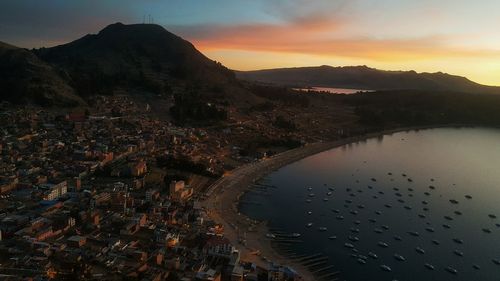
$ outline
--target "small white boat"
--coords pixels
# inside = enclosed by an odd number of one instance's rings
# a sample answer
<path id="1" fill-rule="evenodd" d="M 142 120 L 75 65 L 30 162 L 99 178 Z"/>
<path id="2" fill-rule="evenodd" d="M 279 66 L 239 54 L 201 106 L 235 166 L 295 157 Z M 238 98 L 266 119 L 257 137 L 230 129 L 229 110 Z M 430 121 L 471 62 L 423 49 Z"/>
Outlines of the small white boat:
<path id="1" fill-rule="evenodd" d="M 306 226 L 306 227 L 310 228 L 308 227 L 312 227 L 313 223 L 309 222 L 311 223 L 307 223 Z"/>
<path id="2" fill-rule="evenodd" d="M 326 231 L 328 229 L 325 227 L 319 227 L 318 230 L 322 232 Z"/>
<path id="3" fill-rule="evenodd" d="M 375 253 L 371 252 L 370 253 L 369 251 L 368 256 L 374 259 L 377 259 L 378 257 Z"/>
<path id="4" fill-rule="evenodd" d="M 393 270 L 388 266 L 386 265 L 381 265 L 380 268 L 385 271 L 390 272 Z"/>
<path id="5" fill-rule="evenodd" d="M 270 233 L 266 234 L 266 237 L 269 238 L 276 238 L 276 235 L 272 234 L 273 233 Z"/>
<path id="6" fill-rule="evenodd" d="M 457 270 L 452 267 L 448 266 L 445 270 L 452 274 L 457 274 L 458 272 Z"/>
<path id="7" fill-rule="evenodd" d="M 425 254 L 425 250 L 419 247 L 416 247 L 415 249 L 418 253 L 423 254 Z"/>
<path id="8" fill-rule="evenodd" d="M 435 269 L 434 266 L 428 263 L 425 263 L 425 267 L 430 270 L 434 270 Z"/>
<path id="9" fill-rule="evenodd" d="M 387 248 L 389 245 L 387 243 L 380 241 L 379 240 L 378 244 L 380 247 Z"/>
<path id="10" fill-rule="evenodd" d="M 406 260 L 403 256 L 398 254 L 394 254 L 394 258 L 399 261 L 405 261 Z"/>

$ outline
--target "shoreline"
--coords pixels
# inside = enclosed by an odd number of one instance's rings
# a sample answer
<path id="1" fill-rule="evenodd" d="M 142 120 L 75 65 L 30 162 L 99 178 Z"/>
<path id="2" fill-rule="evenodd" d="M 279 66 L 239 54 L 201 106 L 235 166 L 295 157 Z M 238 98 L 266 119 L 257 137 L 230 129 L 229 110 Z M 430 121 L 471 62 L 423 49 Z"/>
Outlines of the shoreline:
<path id="1" fill-rule="evenodd" d="M 282 255 L 271 245 L 271 241 L 265 236 L 269 231 L 266 221 L 256 221 L 240 213 L 238 207 L 241 196 L 250 190 L 253 184 L 275 170 L 310 156 L 345 145 L 369 139 L 401 132 L 449 127 L 470 127 L 463 124 L 449 124 L 448 125 L 418 126 L 389 129 L 334 141 L 313 143 L 277 154 L 269 158 L 240 166 L 215 182 L 207 189 L 206 198 L 203 203 L 208 212 L 210 218 L 224 226 L 224 236 L 230 240 L 232 244 L 236 246 L 240 252 L 241 260 L 250 261 L 266 269 L 270 261 L 291 267 L 305 280 L 309 281 L 316 280 L 315 276 L 303 265 Z M 245 245 L 239 242 L 244 239 Z"/>

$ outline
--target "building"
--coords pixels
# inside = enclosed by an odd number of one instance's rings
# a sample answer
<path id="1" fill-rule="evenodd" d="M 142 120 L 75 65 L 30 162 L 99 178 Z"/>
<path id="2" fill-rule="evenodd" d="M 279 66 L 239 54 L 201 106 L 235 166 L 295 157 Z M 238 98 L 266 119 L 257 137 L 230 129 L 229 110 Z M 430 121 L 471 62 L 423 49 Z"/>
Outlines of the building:
<path id="1" fill-rule="evenodd" d="M 186 187 L 184 181 L 173 181 L 170 183 L 169 190 L 170 196 L 172 200 L 179 201 L 183 201 L 190 198 L 191 197 L 193 193 L 193 189 L 189 187 Z"/>
<path id="2" fill-rule="evenodd" d="M 46 200 L 54 200 L 62 196 L 67 193 L 67 181 L 63 181 L 57 184 L 46 184 L 40 185 L 40 189 L 44 191 L 43 195 L 43 199 Z"/>
<path id="3" fill-rule="evenodd" d="M 232 254 L 236 251 L 235 247 L 233 246 L 227 238 L 218 236 L 211 236 L 207 241 L 203 249 L 204 253 L 210 256 L 223 257 L 227 258 L 231 258 Z"/>

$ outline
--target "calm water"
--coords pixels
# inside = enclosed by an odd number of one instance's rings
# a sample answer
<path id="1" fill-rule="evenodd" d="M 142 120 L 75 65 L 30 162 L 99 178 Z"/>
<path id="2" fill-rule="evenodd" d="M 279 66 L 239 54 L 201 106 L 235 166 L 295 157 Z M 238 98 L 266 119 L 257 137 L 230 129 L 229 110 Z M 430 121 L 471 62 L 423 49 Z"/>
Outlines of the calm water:
<path id="1" fill-rule="evenodd" d="M 313 87 L 309 88 L 298 88 L 295 90 L 303 91 L 307 91 L 312 90 L 317 91 L 326 92 L 334 94 L 354 94 L 360 92 L 370 92 L 371 90 L 354 89 L 340 88 L 317 87 L 316 87 Z"/>
<path id="2" fill-rule="evenodd" d="M 500 265 L 496 265 L 491 259 L 500 260 L 500 130 L 480 128 L 445 128 L 399 133 L 348 145 L 312 156 L 278 170 L 265 178 L 264 182 L 278 187 L 250 192 L 242 200 L 246 202 L 262 202 L 260 205 L 243 203 L 239 205 L 242 212 L 256 219 L 270 221 L 271 228 L 279 228 L 286 232 L 301 232 L 303 242 L 292 247 L 296 253 L 312 254 L 321 252 L 329 256 L 329 262 L 342 272 L 341 278 L 347 280 L 468 280 L 500 280 Z M 357 258 L 352 257 L 353 251 L 345 247 L 344 243 L 351 243 L 364 257 L 371 251 L 377 255 L 377 259 L 368 257 L 365 264 L 358 263 Z M 458 271 L 455 276 L 444 269 L 450 265 Z M 392 272 L 386 272 L 379 267 L 384 264 L 392 268 Z M 395 254 L 403 256 L 405 261 L 394 259 Z M 434 270 L 426 269 L 425 262 L 434 266 Z M 387 248 L 379 247 L 378 242 L 389 244 Z M 357 242 L 350 241 L 349 236 L 359 237 Z M 318 227 L 326 227 L 328 231 L 320 232 Z M 424 250 L 423 254 L 416 251 L 417 246 Z M 454 238 L 462 240 L 463 244 L 455 243 Z M 418 232 L 420 236 L 414 236 L 407 232 Z M 333 235 L 337 236 L 336 240 L 327 239 Z M 457 255 L 454 251 L 462 252 L 463 256 Z M 474 269 L 472 265 L 478 265 L 481 269 Z M 499 218 L 489 218 L 490 213 Z M 398 241 L 393 236 L 399 236 L 402 240 Z M 439 245 L 434 244 L 431 240 L 437 240 Z M 313 223 L 312 227 L 305 227 L 309 223 Z M 332 195 L 326 195 L 333 188 Z"/>

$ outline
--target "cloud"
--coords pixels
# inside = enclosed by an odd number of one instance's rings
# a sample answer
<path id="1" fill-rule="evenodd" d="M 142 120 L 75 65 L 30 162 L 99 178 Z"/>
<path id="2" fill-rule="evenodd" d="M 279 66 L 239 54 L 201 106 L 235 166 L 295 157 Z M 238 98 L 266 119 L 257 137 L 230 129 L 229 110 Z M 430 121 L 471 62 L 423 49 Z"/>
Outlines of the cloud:
<path id="1" fill-rule="evenodd" d="M 366 36 L 346 35 L 345 27 L 349 24 L 337 18 L 314 14 L 297 17 L 283 23 L 264 23 L 233 25 L 211 25 L 175 26 L 169 27 L 193 42 L 197 47 L 204 51 L 227 50 L 261 51 L 295 53 L 314 55 L 360 58 L 385 61 L 406 59 L 410 60 L 429 59 L 440 57 L 480 57 L 491 56 L 500 57 L 500 50 L 474 49 L 456 46 L 450 43 L 457 37 L 449 35 L 429 35 L 413 38 L 377 38 Z"/>

